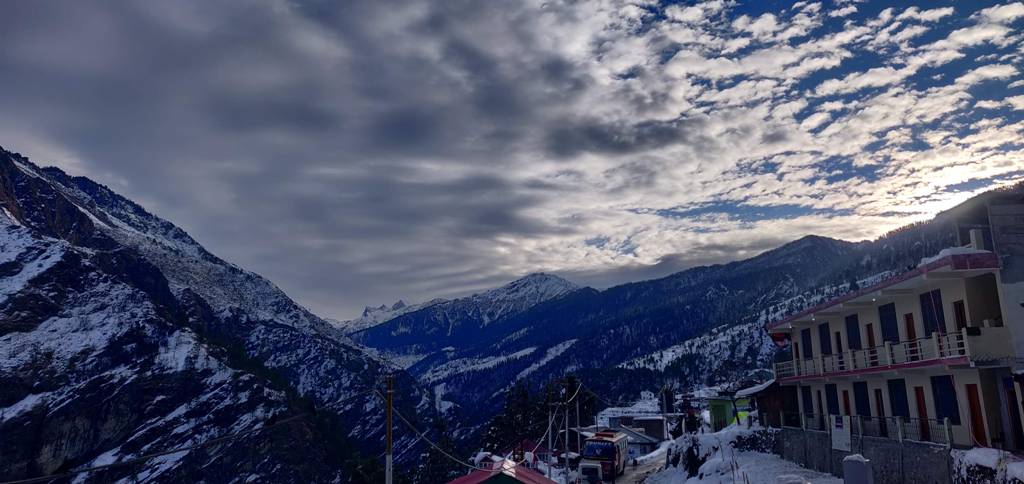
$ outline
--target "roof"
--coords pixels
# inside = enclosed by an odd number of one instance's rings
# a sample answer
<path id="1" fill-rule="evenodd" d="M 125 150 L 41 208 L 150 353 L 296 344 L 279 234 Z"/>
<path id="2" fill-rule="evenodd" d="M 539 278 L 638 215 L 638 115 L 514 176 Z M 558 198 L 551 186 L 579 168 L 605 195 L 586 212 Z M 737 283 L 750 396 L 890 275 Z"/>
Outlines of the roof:
<path id="1" fill-rule="evenodd" d="M 476 470 L 465 476 L 460 477 L 449 482 L 448 484 L 473 484 L 482 483 L 497 477 L 503 476 L 525 484 L 559 484 L 554 481 L 546 477 L 538 472 L 517 464 L 510 460 L 504 460 L 499 462 L 494 463 L 492 470 Z"/>
<path id="2" fill-rule="evenodd" d="M 755 395 L 763 391 L 768 388 L 776 382 L 772 379 L 768 381 L 754 386 L 739 390 L 735 394 L 737 398 L 747 397 Z"/>
<path id="3" fill-rule="evenodd" d="M 847 294 L 833 299 L 796 313 L 774 322 L 766 323 L 765 328 L 771 330 L 780 326 L 800 320 L 806 317 L 838 305 L 870 294 L 913 279 L 938 270 L 947 269 L 960 271 L 978 269 L 998 269 L 1000 265 L 998 255 L 983 250 L 970 253 L 951 253 L 947 256 L 925 259 L 922 264 L 914 269 L 879 283 Z"/>
<path id="4" fill-rule="evenodd" d="M 508 454 L 518 450 L 528 450 L 538 454 L 548 454 L 550 453 L 546 446 L 542 443 L 538 443 L 529 439 L 523 439 L 523 440 L 514 444 L 503 450 L 502 454 Z"/>
<path id="5" fill-rule="evenodd" d="M 642 444 L 645 443 L 656 444 L 661 441 L 655 437 L 651 436 L 628 427 L 621 426 L 616 430 L 618 430 L 626 434 L 629 441 L 633 443 L 638 443 Z"/>

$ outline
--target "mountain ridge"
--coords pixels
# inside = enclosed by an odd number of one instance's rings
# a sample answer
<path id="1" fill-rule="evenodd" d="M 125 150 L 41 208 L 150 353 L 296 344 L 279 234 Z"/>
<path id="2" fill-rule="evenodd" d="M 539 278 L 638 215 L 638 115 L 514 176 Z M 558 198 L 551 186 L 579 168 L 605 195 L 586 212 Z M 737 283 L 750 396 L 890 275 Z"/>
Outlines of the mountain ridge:
<path id="1" fill-rule="evenodd" d="M 290 299 L 268 280 L 217 258 L 177 227 L 85 177 L 71 177 L 56 168 L 40 168 L 18 154 L 0 149 L 0 314 L 0 342 L 7 350 L 0 360 L 0 433 L 15 436 L 0 443 L 0 474 L 15 478 L 45 475 L 62 470 L 128 459 L 142 453 L 188 445 L 239 430 L 258 429 L 265 421 L 292 416 L 303 416 L 287 431 L 246 434 L 231 446 L 175 454 L 169 458 L 84 476 L 87 482 L 144 477 L 158 482 L 203 479 L 228 483 L 242 473 L 254 478 L 284 482 L 304 482 L 340 479 L 352 473 L 346 466 L 382 445 L 383 417 L 371 392 L 384 375 L 395 372 L 386 362 L 366 352 L 333 327 Z M 414 379 L 398 370 L 396 405 L 414 419 L 424 407 Z M 407 462 L 416 456 L 417 436 L 400 432 L 396 438 L 397 461 Z"/>

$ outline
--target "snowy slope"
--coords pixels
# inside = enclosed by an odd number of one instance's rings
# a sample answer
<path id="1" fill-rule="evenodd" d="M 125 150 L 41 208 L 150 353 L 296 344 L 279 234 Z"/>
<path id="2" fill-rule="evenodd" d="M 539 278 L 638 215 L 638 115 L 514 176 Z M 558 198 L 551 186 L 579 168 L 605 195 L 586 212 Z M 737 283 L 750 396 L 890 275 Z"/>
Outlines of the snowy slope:
<path id="1" fill-rule="evenodd" d="M 733 366 L 741 364 L 749 368 L 762 368 L 769 365 L 777 349 L 759 323 L 748 323 L 722 329 L 718 327 L 707 334 L 690 339 L 680 344 L 640 357 L 634 358 L 618 365 L 622 368 L 633 369 L 641 368 L 659 371 L 663 371 L 671 364 L 683 359 L 688 359 L 699 364 L 700 372 L 711 374 L 727 365 Z"/>
<path id="2" fill-rule="evenodd" d="M 0 150 L 0 436 L 0 475 L 15 478 L 36 476 L 193 444 L 232 432 L 261 428 L 273 416 L 304 414 L 305 418 L 280 430 L 249 433 L 226 446 L 173 454 L 140 464 L 80 477 L 85 482 L 106 482 L 125 477 L 155 482 L 191 481 L 200 473 L 206 482 L 229 482 L 241 478 L 280 482 L 313 482 L 345 478 L 345 459 L 356 458 L 352 445 L 371 451 L 380 447 L 383 417 L 370 390 L 390 368 L 321 319 L 295 303 L 268 280 L 216 258 L 178 228 L 89 179 L 69 177 L 57 169 L 40 169 L 19 155 Z M 410 376 L 397 372 L 397 404 L 408 415 L 416 415 L 421 396 Z M 398 435 L 399 460 L 415 455 L 413 435 Z M 319 409 L 315 417 L 308 412 L 313 405 Z"/>
<path id="3" fill-rule="evenodd" d="M 576 285 L 562 278 L 548 274 L 539 273 L 526 276 L 503 286 L 463 298 L 428 305 L 417 310 L 408 312 L 371 328 L 353 334 L 354 338 L 367 345 L 394 354 L 428 354 L 448 346 L 463 348 L 480 339 L 481 333 L 491 331 L 488 327 L 498 321 L 519 314 L 544 302 L 562 297 L 579 289 Z"/>

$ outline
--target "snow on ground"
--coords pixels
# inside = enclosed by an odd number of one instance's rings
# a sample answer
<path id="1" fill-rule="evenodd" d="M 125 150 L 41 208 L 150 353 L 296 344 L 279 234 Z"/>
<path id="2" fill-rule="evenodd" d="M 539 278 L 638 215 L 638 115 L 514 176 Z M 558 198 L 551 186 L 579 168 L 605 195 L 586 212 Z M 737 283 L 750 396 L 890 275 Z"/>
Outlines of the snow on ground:
<path id="1" fill-rule="evenodd" d="M 995 482 L 1009 482 L 1013 479 L 1024 482 L 1024 461 L 1011 453 L 991 448 L 973 448 L 968 450 L 952 450 L 951 454 L 953 458 L 955 471 L 965 481 L 969 480 L 968 472 L 970 467 L 981 467 L 992 469 L 996 474 Z"/>
<path id="2" fill-rule="evenodd" d="M 685 458 L 680 460 L 679 465 L 675 467 L 670 466 L 646 479 L 644 484 L 671 484 L 704 482 L 717 483 L 725 483 L 776 484 L 780 477 L 786 476 L 786 482 L 798 481 L 827 484 L 837 484 L 842 482 L 840 478 L 807 469 L 773 454 L 751 451 L 739 451 L 734 449 L 733 444 L 738 437 L 749 436 L 758 431 L 764 431 L 759 427 L 749 428 L 733 425 L 719 432 L 694 435 L 690 433 L 677 439 L 670 447 L 673 453 L 678 452 L 684 456 L 695 438 L 698 443 L 698 454 L 706 459 L 695 476 L 689 477 L 685 468 Z"/>
<path id="3" fill-rule="evenodd" d="M 956 255 L 987 254 L 992 253 L 988 251 L 976 249 L 971 247 L 953 247 L 944 249 L 934 256 L 923 258 L 920 263 L 919 267 Z"/>
<path id="4" fill-rule="evenodd" d="M 657 397 L 651 392 L 645 391 L 641 393 L 641 399 L 629 407 L 612 407 L 606 408 L 597 414 L 597 425 L 608 427 L 610 417 L 645 415 L 660 415 L 660 407 Z"/>

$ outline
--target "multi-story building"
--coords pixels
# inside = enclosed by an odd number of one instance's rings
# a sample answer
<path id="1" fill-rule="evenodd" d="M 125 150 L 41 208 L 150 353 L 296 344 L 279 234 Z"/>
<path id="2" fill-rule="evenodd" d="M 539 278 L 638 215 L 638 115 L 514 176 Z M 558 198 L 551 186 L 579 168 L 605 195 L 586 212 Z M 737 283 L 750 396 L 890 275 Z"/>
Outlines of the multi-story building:
<path id="1" fill-rule="evenodd" d="M 1024 353 L 1024 204 L 1012 197 L 994 198 L 987 203 L 965 210 L 955 216 L 961 247 L 948 249 L 903 274 L 767 324 L 768 331 L 791 340 L 792 359 L 775 365 L 776 380 L 782 385 L 796 387 L 802 426 L 821 429 L 827 415 L 853 415 L 864 435 L 949 443 L 958 446 L 995 446 L 1018 449 L 1024 448 L 1022 389 L 1016 373 L 1019 355 Z"/>

